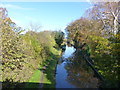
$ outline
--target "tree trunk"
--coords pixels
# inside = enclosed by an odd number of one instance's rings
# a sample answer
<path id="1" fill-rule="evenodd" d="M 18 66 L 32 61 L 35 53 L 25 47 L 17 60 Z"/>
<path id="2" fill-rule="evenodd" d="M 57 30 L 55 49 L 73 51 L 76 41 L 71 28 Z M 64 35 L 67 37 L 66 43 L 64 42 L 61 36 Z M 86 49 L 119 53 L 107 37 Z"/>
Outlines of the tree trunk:
<path id="1" fill-rule="evenodd" d="M 114 29 L 113 33 L 116 34 L 117 34 L 118 30 L 118 26 L 117 28 L 118 24 L 117 20 L 118 18 L 119 17 L 114 17 L 114 27 L 113 31 Z"/>

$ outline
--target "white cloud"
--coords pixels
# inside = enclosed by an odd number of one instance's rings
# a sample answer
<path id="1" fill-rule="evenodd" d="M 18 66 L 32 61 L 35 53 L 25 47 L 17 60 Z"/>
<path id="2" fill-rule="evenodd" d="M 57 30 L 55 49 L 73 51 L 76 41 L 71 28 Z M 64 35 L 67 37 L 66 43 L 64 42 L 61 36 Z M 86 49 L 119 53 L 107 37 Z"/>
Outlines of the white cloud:
<path id="1" fill-rule="evenodd" d="M 16 19 L 12 17 L 11 16 L 11 20 L 15 23 L 16 23 L 16 25 L 24 28 L 24 26 L 25 28 L 24 23 L 22 23 L 22 21 Z"/>
<path id="2" fill-rule="evenodd" d="M 8 4 L 0 4 L 0 7 L 13 9 L 18 9 L 22 10 L 20 9 L 25 10 L 31 10 L 33 8 L 24 8 L 16 5 Z"/>
<path id="3" fill-rule="evenodd" d="M 21 22 L 13 18 L 11 18 L 13 22 L 18 23 L 19 23 Z"/>

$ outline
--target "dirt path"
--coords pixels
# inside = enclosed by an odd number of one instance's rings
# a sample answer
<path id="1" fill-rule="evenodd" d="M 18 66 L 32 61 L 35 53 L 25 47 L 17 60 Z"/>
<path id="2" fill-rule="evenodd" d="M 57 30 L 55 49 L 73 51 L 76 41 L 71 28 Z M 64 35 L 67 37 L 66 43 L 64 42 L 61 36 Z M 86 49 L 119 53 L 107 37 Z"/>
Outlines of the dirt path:
<path id="1" fill-rule="evenodd" d="M 44 82 L 44 74 L 43 71 L 40 79 L 40 81 L 39 88 L 43 88 Z"/>

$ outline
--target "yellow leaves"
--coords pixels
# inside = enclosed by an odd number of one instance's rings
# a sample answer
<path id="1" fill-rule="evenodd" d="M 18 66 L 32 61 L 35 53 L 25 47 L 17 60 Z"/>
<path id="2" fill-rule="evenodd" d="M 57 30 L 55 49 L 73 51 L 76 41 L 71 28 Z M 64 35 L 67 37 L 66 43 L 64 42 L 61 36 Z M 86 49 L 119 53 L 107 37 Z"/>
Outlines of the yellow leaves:
<path id="1" fill-rule="evenodd" d="M 4 21 L 5 22 L 11 21 L 11 19 L 9 18 L 5 18 Z"/>
<path id="2" fill-rule="evenodd" d="M 99 53 L 100 52 L 96 50 L 95 53 Z"/>

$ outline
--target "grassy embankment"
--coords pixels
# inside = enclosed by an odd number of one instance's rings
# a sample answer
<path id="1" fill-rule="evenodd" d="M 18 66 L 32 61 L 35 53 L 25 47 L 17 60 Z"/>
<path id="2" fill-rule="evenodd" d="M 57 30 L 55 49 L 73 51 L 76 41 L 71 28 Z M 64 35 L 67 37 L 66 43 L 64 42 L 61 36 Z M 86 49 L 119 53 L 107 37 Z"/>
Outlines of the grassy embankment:
<path id="1" fill-rule="evenodd" d="M 57 53 L 57 55 L 51 55 L 48 60 L 45 61 L 43 65 L 42 64 L 38 70 L 35 70 L 35 72 L 31 78 L 29 79 L 27 85 L 26 83 L 26 88 L 38 88 L 40 84 L 41 83 L 45 84 L 43 86 L 43 88 L 55 88 L 55 83 L 56 85 L 55 78 L 55 73 L 57 61 L 59 57 L 58 58 L 60 51 L 56 51 Z M 47 68 L 44 70 L 44 74 L 42 71 L 43 67 Z M 37 84 L 29 84 L 31 83 L 39 83 Z M 41 80 L 42 77 L 43 79 L 43 81 L 39 81 Z"/>
<path id="2" fill-rule="evenodd" d="M 60 56 L 61 52 L 61 50 L 59 49 L 54 48 L 55 45 L 56 47 L 56 43 L 54 39 L 54 37 L 53 39 L 50 35 L 44 37 L 49 38 L 47 43 L 49 42 L 49 45 L 46 45 L 46 42 L 43 40 L 40 42 L 43 43 L 49 48 L 49 52 L 48 52 L 49 54 L 46 59 L 46 60 L 43 61 L 42 64 L 40 64 L 38 69 L 35 70 L 33 76 L 29 79 L 25 85 L 25 88 L 38 88 L 40 87 L 40 83 L 44 84 L 43 85 L 43 88 L 55 88 L 55 83 L 56 85 L 55 78 L 55 73 L 57 62 Z M 44 32 L 43 34 L 45 34 Z"/>

